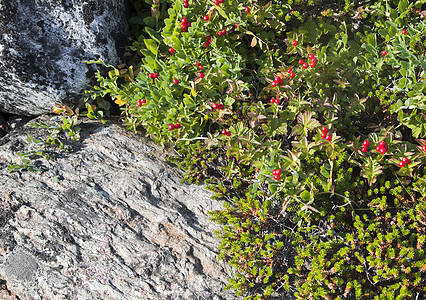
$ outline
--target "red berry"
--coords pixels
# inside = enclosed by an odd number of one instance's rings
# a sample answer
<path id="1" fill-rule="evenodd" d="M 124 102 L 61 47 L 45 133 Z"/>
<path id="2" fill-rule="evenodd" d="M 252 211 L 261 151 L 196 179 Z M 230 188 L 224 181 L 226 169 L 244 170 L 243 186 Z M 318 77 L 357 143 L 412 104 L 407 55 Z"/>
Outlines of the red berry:
<path id="1" fill-rule="evenodd" d="M 211 41 L 211 37 L 212 39 L 211 35 L 207 35 L 206 37 L 205 35 L 206 40 Z"/>
<path id="2" fill-rule="evenodd" d="M 304 62 L 302 66 L 305 70 L 306 69 L 309 67 L 309 64 L 305 62 L 305 64 Z"/>
<path id="3" fill-rule="evenodd" d="M 199 64 L 201 65 L 198 66 L 200 71 L 203 69 L 203 65 Z"/>
<path id="4" fill-rule="evenodd" d="M 224 135 L 226 135 L 227 131 L 228 130 L 224 129 L 220 132 Z"/>
<path id="5" fill-rule="evenodd" d="M 271 83 L 272 87 L 275 87 L 278 83 L 275 81 L 274 81 Z"/>
<path id="6" fill-rule="evenodd" d="M 297 46 L 298 45 L 298 41 L 294 40 L 293 39 L 292 44 L 293 46 Z"/>
<path id="7" fill-rule="evenodd" d="M 191 22 L 187 22 L 187 27 L 191 27 L 192 25 L 192 23 Z"/>
<path id="8" fill-rule="evenodd" d="M 250 12 L 250 8 L 249 7 L 245 7 L 245 11 L 244 9 L 245 13 L 249 13 Z"/>
<path id="9" fill-rule="evenodd" d="M 376 147 L 376 151 L 379 152 L 380 152 L 381 147 L 382 148 L 384 148 L 378 145 Z"/>
<path id="10" fill-rule="evenodd" d="M 288 73 L 292 73 L 292 68 L 288 68 L 287 71 Z"/>
<path id="11" fill-rule="evenodd" d="M 310 66 L 311 68 L 315 68 L 316 64 L 311 62 Z"/>
<path id="12" fill-rule="evenodd" d="M 176 129 L 175 128 L 174 124 L 168 124 L 169 131 L 170 130 Z"/>
<path id="13" fill-rule="evenodd" d="M 273 175 L 274 175 L 280 176 L 282 172 L 281 169 L 276 169 L 273 171 Z M 274 173 L 275 171 L 275 174 Z"/>
<path id="14" fill-rule="evenodd" d="M 368 147 L 370 144 L 369 139 L 368 141 L 367 139 L 363 141 L 363 146 L 364 146 Z"/>
<path id="15" fill-rule="evenodd" d="M 280 76 L 275 76 L 274 81 L 276 81 L 278 83 L 281 78 Z"/>
<path id="16" fill-rule="evenodd" d="M 401 32 L 401 33 L 405 35 L 407 32 L 404 28 Z"/>
<path id="17" fill-rule="evenodd" d="M 272 172 L 272 175 L 276 175 L 277 168 L 276 170 L 275 168 Z"/>
<path id="18" fill-rule="evenodd" d="M 204 78 L 205 74 L 202 72 L 201 71 L 198 75 L 199 78 Z"/>
<path id="19" fill-rule="evenodd" d="M 198 67 L 200 64 L 197 59 L 195 63 Z"/>
<path id="20" fill-rule="evenodd" d="M 322 132 L 321 134 L 321 138 L 325 138 L 327 135 L 327 133 L 326 132 Z"/>
<path id="21" fill-rule="evenodd" d="M 426 152 L 426 144 L 422 146 L 422 151 Z"/>
<path id="22" fill-rule="evenodd" d="M 183 32 L 188 32 L 188 28 L 185 26 L 181 26 L 182 33 Z"/>
<path id="23" fill-rule="evenodd" d="M 224 0 L 219 0 L 219 3 L 224 3 Z"/>
<path id="24" fill-rule="evenodd" d="M 215 5 L 219 5 L 219 0 L 215 0 L 214 3 Z"/>
<path id="25" fill-rule="evenodd" d="M 154 73 L 149 73 L 149 78 L 154 78 Z"/>
<path id="26" fill-rule="evenodd" d="M 383 57 L 384 56 L 388 54 L 387 53 L 384 49 L 382 52 Z"/>
<path id="27" fill-rule="evenodd" d="M 280 104 L 280 99 L 276 98 L 275 101 L 276 104 Z"/>
<path id="28" fill-rule="evenodd" d="M 407 157 L 403 157 L 401 161 L 405 164 L 410 162 L 410 161 Z"/>
<path id="29" fill-rule="evenodd" d="M 299 63 L 298 61 L 299 65 L 302 65 L 304 63 L 303 59 L 299 59 Z"/>
<path id="30" fill-rule="evenodd" d="M 189 6 L 189 3 L 188 2 L 184 2 L 183 6 L 186 8 L 190 7 Z"/>
<path id="31" fill-rule="evenodd" d="M 206 15 L 203 17 L 204 21 L 209 21 L 209 17 L 210 16 Z"/>
<path id="32" fill-rule="evenodd" d="M 274 179 L 277 181 L 281 180 L 280 179 L 280 175 L 274 175 Z"/>
<path id="33" fill-rule="evenodd" d="M 311 52 L 308 56 L 309 59 L 313 59 L 314 58 L 314 54 L 312 53 Z"/>
<path id="34" fill-rule="evenodd" d="M 212 106 L 213 109 L 218 109 L 218 107 L 219 107 L 217 103 L 213 103 Z"/>
<path id="35" fill-rule="evenodd" d="M 293 73 L 290 73 L 290 78 L 294 78 L 295 77 L 295 73 L 291 72 Z"/>
<path id="36" fill-rule="evenodd" d="M 217 34 L 218 36 L 222 36 L 222 31 L 218 31 Z"/>
<path id="37" fill-rule="evenodd" d="M 327 141 L 331 141 L 332 138 L 331 137 L 328 133 L 325 138 Z"/>
<path id="38" fill-rule="evenodd" d="M 378 145 L 381 147 L 385 147 L 386 146 L 386 142 L 384 141 L 380 141 Z"/>
<path id="39" fill-rule="evenodd" d="M 399 167 L 401 168 L 406 164 L 402 161 L 400 161 L 398 164 Z"/>
<path id="40" fill-rule="evenodd" d="M 178 84 L 179 82 L 179 80 L 175 78 L 174 80 L 173 78 L 173 84 Z"/>
<path id="41" fill-rule="evenodd" d="M 275 103 L 275 99 L 273 98 L 271 98 L 270 101 L 271 104 Z"/>
<path id="42" fill-rule="evenodd" d="M 204 43 L 204 47 L 208 47 L 210 44 L 210 42 L 209 41 L 205 41 Z"/>
<path id="43" fill-rule="evenodd" d="M 327 133 L 329 130 L 327 126 L 323 126 L 321 130 L 323 130 L 321 131 Z"/>
<path id="44" fill-rule="evenodd" d="M 176 52 L 176 50 L 172 47 L 170 47 L 169 50 L 170 53 L 172 54 Z"/>
<path id="45" fill-rule="evenodd" d="M 238 22 L 236 22 L 235 24 L 235 28 L 236 26 L 238 29 L 239 24 L 238 26 Z"/>
<path id="46" fill-rule="evenodd" d="M 226 35 L 227 31 L 226 30 L 222 30 L 222 35 Z"/>
<path id="47" fill-rule="evenodd" d="M 368 150 L 367 146 L 363 146 L 361 150 L 363 153 L 367 152 Z"/>
<path id="48" fill-rule="evenodd" d="M 174 126 L 177 130 L 178 129 L 181 127 L 179 123 L 175 123 L 177 124 L 174 124 Z"/>
<path id="49" fill-rule="evenodd" d="M 226 134 L 226 136 L 229 136 L 227 137 L 231 136 L 231 132 L 227 131 Z"/>
<path id="50" fill-rule="evenodd" d="M 379 151 L 381 154 L 385 154 L 387 150 L 385 149 L 387 148 L 381 147 L 380 147 Z"/>
<path id="51" fill-rule="evenodd" d="M 223 104 L 219 103 L 221 104 L 218 104 L 218 109 L 223 109 L 224 108 Z"/>
<path id="52" fill-rule="evenodd" d="M 182 19 L 182 23 L 187 23 L 188 19 L 187 21 L 187 17 L 183 17 Z"/>
<path id="53" fill-rule="evenodd" d="M 139 107 L 142 106 L 142 99 L 139 99 L 137 103 L 137 107 L 138 105 Z"/>
<path id="54" fill-rule="evenodd" d="M 316 63 L 317 61 L 315 57 L 314 57 L 311 59 L 311 63 Z"/>
<path id="55" fill-rule="evenodd" d="M 159 76 L 159 74 L 158 73 L 154 73 L 154 78 L 158 78 Z"/>

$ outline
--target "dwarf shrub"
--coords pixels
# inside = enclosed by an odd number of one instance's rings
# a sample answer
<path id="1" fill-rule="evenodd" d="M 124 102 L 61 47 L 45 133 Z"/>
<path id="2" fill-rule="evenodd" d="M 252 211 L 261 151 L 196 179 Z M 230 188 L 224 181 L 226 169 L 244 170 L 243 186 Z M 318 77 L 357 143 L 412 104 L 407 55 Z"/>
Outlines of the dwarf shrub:
<path id="1" fill-rule="evenodd" d="M 424 167 L 426 148 L 424 121 L 425 99 L 425 40 L 424 1 L 391 0 L 387 1 L 340 2 L 332 9 L 323 1 L 183 1 L 175 0 L 155 6 L 155 26 L 145 21 L 144 32 L 131 47 L 140 59 L 125 66 L 113 67 L 107 76 L 97 75 L 98 84 L 87 94 L 101 105 L 107 95 L 121 108 L 123 124 L 135 132 L 142 129 L 157 142 L 175 149 L 176 156 L 169 158 L 186 172 L 184 180 L 199 182 L 207 179 L 208 187 L 216 196 L 226 200 L 223 210 L 210 212 L 212 220 L 224 226 L 217 234 L 221 240 L 219 259 L 226 259 L 237 271 L 228 286 L 247 299 L 267 299 L 279 296 L 302 299 L 418 299 L 426 297 L 426 258 L 424 252 L 426 215 L 424 193 L 426 186 Z"/>

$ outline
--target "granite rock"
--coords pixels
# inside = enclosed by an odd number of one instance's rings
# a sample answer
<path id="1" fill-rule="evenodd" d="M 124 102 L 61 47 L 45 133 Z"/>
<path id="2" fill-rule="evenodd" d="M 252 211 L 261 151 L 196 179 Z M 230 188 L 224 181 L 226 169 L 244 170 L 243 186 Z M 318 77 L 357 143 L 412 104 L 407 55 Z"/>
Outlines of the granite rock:
<path id="1" fill-rule="evenodd" d="M 63 104 L 71 106 L 81 104 L 84 90 L 94 77 L 95 65 L 89 65 L 83 62 L 100 59 L 111 65 L 119 64 L 125 48 L 128 44 L 128 9 L 127 0 L 0 0 L 0 66 L 2 71 L 0 75 L 0 111 L 21 115 L 31 115 L 36 116 L 49 111 L 55 103 Z"/>
<path id="2" fill-rule="evenodd" d="M 211 195 L 204 187 L 179 183 L 183 175 L 165 160 L 167 153 L 144 137 L 126 131 L 113 122 L 109 124 L 84 119 L 80 124 L 80 140 L 68 144 L 68 151 L 53 150 L 50 161 L 42 159 L 34 163 L 40 168 L 40 172 L 21 171 L 10 173 L 5 170 L 8 164 L 19 163 L 21 157 L 16 153 L 32 151 L 35 146 L 27 141 L 27 135 L 46 140 L 47 130 L 26 125 L 10 132 L 0 140 L 0 282 L 8 288 L 2 290 L 4 294 L 21 299 L 222 299 L 237 299 L 232 291 L 225 291 L 224 287 L 233 271 L 225 262 L 217 260 L 219 242 L 213 232 L 221 227 L 208 219 L 207 211 L 222 208 L 221 201 L 211 199 Z M 43 116 L 36 119 L 52 124 L 60 119 Z"/>

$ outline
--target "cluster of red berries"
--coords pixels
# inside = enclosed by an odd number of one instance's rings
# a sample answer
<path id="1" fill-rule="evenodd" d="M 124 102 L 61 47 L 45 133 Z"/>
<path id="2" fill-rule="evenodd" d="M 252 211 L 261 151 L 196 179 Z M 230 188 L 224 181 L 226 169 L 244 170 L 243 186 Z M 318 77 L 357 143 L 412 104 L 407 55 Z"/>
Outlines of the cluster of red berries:
<path id="1" fill-rule="evenodd" d="M 273 175 L 275 180 L 279 181 L 280 180 L 281 170 L 279 169 L 275 169 L 272 171 L 272 175 Z"/>
<path id="2" fill-rule="evenodd" d="M 169 131 L 170 130 L 178 129 L 180 128 L 180 124 L 178 123 L 174 124 L 168 124 Z"/>
<path id="3" fill-rule="evenodd" d="M 290 78 L 294 78 L 295 77 L 295 73 L 294 73 L 292 68 L 288 68 L 287 71 L 288 75 L 289 73 Z"/>
<path id="4" fill-rule="evenodd" d="M 411 162 L 407 157 L 403 157 L 399 163 L 398 164 L 399 167 L 401 168 L 405 165 L 410 163 Z"/>
<path id="5" fill-rule="evenodd" d="M 218 33 L 218 36 L 221 36 L 226 35 L 227 31 L 225 30 L 220 30 L 222 31 L 218 31 L 217 35 Z"/>
<path id="6" fill-rule="evenodd" d="M 217 7 L 219 4 L 224 2 L 224 0 L 215 0 L 214 3 Z"/>
<path id="7" fill-rule="evenodd" d="M 181 23 L 181 28 L 182 32 L 187 32 L 189 27 L 191 27 L 192 23 L 191 25 L 191 22 L 188 22 L 187 17 L 183 17 Z"/>
<path id="8" fill-rule="evenodd" d="M 230 136 L 231 134 L 231 132 L 226 130 L 227 129 L 223 129 L 221 133 L 226 136 Z"/>
<path id="9" fill-rule="evenodd" d="M 388 147 L 385 141 L 380 141 L 378 145 L 376 147 L 376 151 L 382 153 L 380 154 L 385 154 L 388 149 Z"/>
<path id="10" fill-rule="evenodd" d="M 299 65 L 302 65 L 302 68 L 306 69 L 310 66 L 311 68 L 315 68 L 316 64 L 316 60 L 317 61 L 313 53 L 310 53 L 308 57 L 308 58 L 310 61 L 310 63 L 306 62 L 302 59 L 299 59 Z"/>
<path id="11" fill-rule="evenodd" d="M 159 74 L 157 73 L 149 73 L 149 78 L 152 78 L 153 80 L 154 83 L 156 78 L 157 79 L 159 76 Z"/>
<path id="12" fill-rule="evenodd" d="M 369 139 L 368 141 L 367 139 L 363 141 L 363 145 L 361 151 L 364 153 L 368 151 L 368 147 L 370 144 Z"/>
<path id="13" fill-rule="evenodd" d="M 137 107 L 138 105 L 139 107 L 143 105 L 141 104 L 146 104 L 146 99 L 139 99 L 137 103 Z"/>
<path id="14" fill-rule="evenodd" d="M 223 109 L 224 108 L 223 104 L 219 103 L 213 103 L 212 106 L 213 109 Z"/>
<path id="15" fill-rule="evenodd" d="M 204 66 L 197 61 L 199 60 L 196 60 L 196 64 L 198 67 L 201 72 L 203 68 L 203 67 Z"/>
<path id="16" fill-rule="evenodd" d="M 204 44 L 205 47 L 207 47 L 211 44 L 212 40 L 210 39 L 212 39 L 211 35 L 209 35 L 205 37 L 206 39 L 206 40 Z"/>
<path id="17" fill-rule="evenodd" d="M 322 129 L 321 138 L 323 138 L 327 140 L 327 141 L 331 141 L 332 137 L 331 139 L 331 135 L 328 134 L 329 129 L 327 128 L 329 127 L 323 126 Z"/>
<path id="18" fill-rule="evenodd" d="M 279 76 L 277 76 L 273 79 L 275 80 L 270 84 L 274 87 L 278 85 L 282 85 L 284 84 L 284 80 Z"/>
<path id="19" fill-rule="evenodd" d="M 270 101 L 271 105 L 272 104 L 276 103 L 274 104 L 280 104 L 280 99 L 276 98 L 271 98 Z"/>
<path id="20" fill-rule="evenodd" d="M 184 0 L 183 2 L 184 4 L 182 5 L 186 8 L 190 7 L 189 6 L 188 0 Z"/>

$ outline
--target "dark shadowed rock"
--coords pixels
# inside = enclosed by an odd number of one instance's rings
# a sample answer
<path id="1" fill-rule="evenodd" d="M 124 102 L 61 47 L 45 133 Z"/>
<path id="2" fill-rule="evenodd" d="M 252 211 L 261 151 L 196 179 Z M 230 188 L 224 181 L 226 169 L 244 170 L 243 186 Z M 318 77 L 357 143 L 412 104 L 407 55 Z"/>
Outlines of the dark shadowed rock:
<path id="1" fill-rule="evenodd" d="M 26 141 L 27 134 L 46 139 L 46 132 L 42 129 L 35 129 L 28 126 L 12 131 L 0 140 L 0 283 L 7 287 L 1 290 L 6 297 L 16 295 L 22 299 L 235 299 L 232 293 L 222 289 L 232 271 L 225 262 L 217 262 L 217 251 L 218 241 L 212 232 L 219 227 L 208 220 L 207 211 L 221 208 L 223 204 L 210 198 L 211 194 L 201 186 L 179 184 L 181 175 L 174 167 L 166 164 L 164 151 L 142 137 L 125 131 L 117 125 L 104 125 L 98 122 L 88 120 L 81 123 L 81 140 L 72 144 L 69 152 L 60 152 L 50 161 L 40 160 L 38 166 L 44 171 L 38 172 L 27 171 L 8 173 L 5 168 L 9 163 L 21 161 L 17 151 L 28 151 L 35 146 Z M 54 123 L 50 118 L 40 117 L 47 122 Z"/>
<path id="2" fill-rule="evenodd" d="M 86 65 L 83 61 L 102 59 L 107 63 L 114 65 L 120 63 L 124 48 L 128 43 L 128 29 L 126 0 L 9 0 L 0 0 L 0 65 L 2 71 L 0 75 L 0 111 L 23 115 L 39 115 L 49 111 L 55 102 L 72 106 L 82 101 L 82 92 L 93 77 L 93 66 Z"/>

